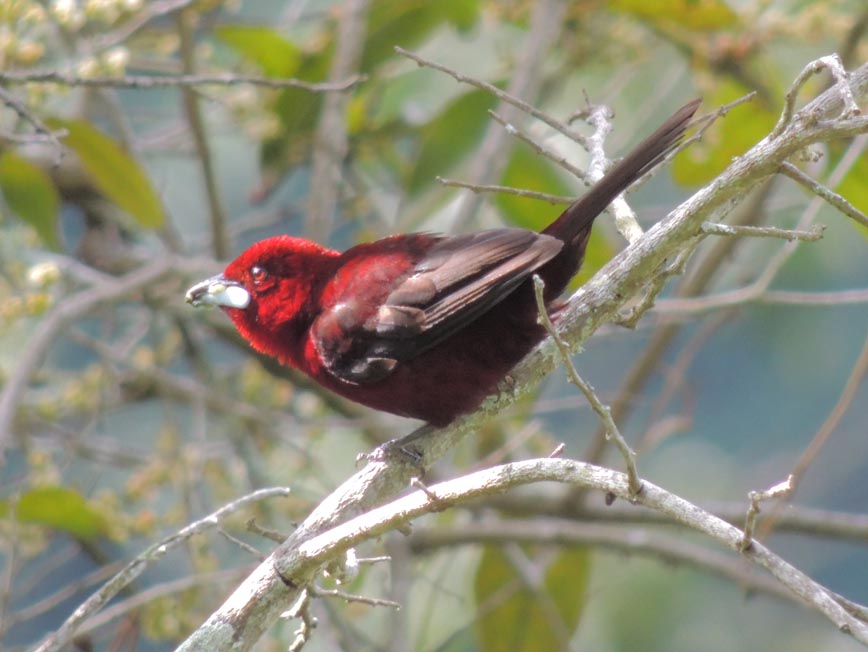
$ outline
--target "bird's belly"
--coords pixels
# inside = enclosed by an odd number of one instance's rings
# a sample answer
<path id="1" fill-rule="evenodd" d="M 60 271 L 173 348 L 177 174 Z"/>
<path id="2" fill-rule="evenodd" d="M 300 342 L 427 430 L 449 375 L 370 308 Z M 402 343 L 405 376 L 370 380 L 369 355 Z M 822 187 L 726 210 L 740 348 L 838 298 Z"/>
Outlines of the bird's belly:
<path id="1" fill-rule="evenodd" d="M 317 380 L 342 396 L 373 408 L 407 417 L 420 419 L 437 426 L 445 426 L 457 417 L 473 410 L 493 391 L 500 380 L 542 339 L 544 332 L 524 310 L 516 314 L 494 309 L 445 341 L 409 360 L 399 362 L 389 376 L 379 381 L 363 384 L 347 383 L 323 371 L 326 377 Z"/>

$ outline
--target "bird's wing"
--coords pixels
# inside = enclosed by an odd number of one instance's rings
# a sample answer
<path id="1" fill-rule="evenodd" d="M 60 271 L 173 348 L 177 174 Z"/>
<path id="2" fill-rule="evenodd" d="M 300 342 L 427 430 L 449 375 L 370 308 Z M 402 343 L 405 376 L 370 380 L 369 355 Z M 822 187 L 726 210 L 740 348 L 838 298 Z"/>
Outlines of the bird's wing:
<path id="1" fill-rule="evenodd" d="M 359 296 L 358 290 L 338 293 L 331 298 L 329 308 L 322 312 L 311 327 L 312 339 L 321 360 L 330 373 L 346 381 L 356 383 L 373 382 L 389 375 L 398 362 L 410 359 L 431 348 L 472 322 L 510 294 L 537 269 L 555 256 L 564 245 L 560 240 L 531 231 L 516 229 L 496 229 L 437 240 L 372 301 Z M 362 261 L 359 270 L 369 270 Z"/>

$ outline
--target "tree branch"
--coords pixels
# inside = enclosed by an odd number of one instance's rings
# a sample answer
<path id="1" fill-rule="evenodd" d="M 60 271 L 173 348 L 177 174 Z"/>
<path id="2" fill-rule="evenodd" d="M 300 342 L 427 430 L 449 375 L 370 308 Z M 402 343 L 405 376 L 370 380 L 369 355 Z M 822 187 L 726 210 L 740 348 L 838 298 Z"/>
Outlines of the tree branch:
<path id="1" fill-rule="evenodd" d="M 560 482 L 613 494 L 626 500 L 632 499 L 708 536 L 732 551 L 738 552 L 743 539 L 743 531 L 708 513 L 687 501 L 647 481 L 643 481 L 643 492 L 634 497 L 625 474 L 572 460 L 543 458 L 489 468 L 419 490 L 317 534 L 292 535 L 230 596 L 222 608 L 177 649 L 181 651 L 249 649 L 288 602 L 293 602 L 322 565 L 364 541 L 401 527 L 422 515 L 523 485 L 544 482 Z M 790 591 L 833 622 L 839 629 L 868 645 L 868 627 L 841 605 L 834 594 L 757 542 L 742 554 L 745 559 L 766 569 Z"/>
<path id="2" fill-rule="evenodd" d="M 285 88 L 298 88 L 314 92 L 344 92 L 356 86 L 364 80 L 360 75 L 336 82 L 314 83 L 292 78 L 279 78 L 227 73 L 217 74 L 161 75 L 150 76 L 144 75 L 126 75 L 118 77 L 84 76 L 52 70 L 36 71 L 0 71 L 0 84 L 45 83 L 53 83 L 67 86 L 142 89 L 169 87 L 191 87 L 207 85 L 232 86 L 244 84 L 276 89 Z"/>
<path id="3" fill-rule="evenodd" d="M 216 259 L 221 260 L 227 258 L 229 250 L 229 239 L 226 228 L 227 220 L 223 204 L 217 187 L 218 183 L 214 168 L 214 163 L 204 121 L 199 103 L 199 97 L 192 87 L 181 87 L 181 94 L 184 113 L 191 133 L 196 152 L 196 160 L 201 169 L 210 219 L 213 254 Z M 185 9 L 177 13 L 175 22 L 179 38 L 181 61 L 184 73 L 190 75 L 195 72 L 196 64 L 195 60 L 194 25 L 196 15 L 191 9 Z"/>

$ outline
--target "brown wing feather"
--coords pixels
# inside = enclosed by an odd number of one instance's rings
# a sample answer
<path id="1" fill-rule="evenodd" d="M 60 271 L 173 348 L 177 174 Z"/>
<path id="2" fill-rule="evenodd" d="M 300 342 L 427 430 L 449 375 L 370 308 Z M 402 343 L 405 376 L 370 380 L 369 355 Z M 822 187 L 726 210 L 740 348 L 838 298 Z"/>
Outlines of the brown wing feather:
<path id="1" fill-rule="evenodd" d="M 519 229 L 497 229 L 441 240 L 418 262 L 409 276 L 389 294 L 378 314 L 387 315 L 393 311 L 404 315 L 413 314 L 415 325 L 405 329 L 400 320 L 393 326 L 386 320 L 376 322 L 375 330 L 380 336 L 391 338 L 413 337 L 419 333 L 430 333 L 441 336 L 442 331 L 453 332 L 471 321 L 504 298 L 534 270 L 555 256 L 563 246 L 562 242 L 554 238 Z"/>
<path id="2" fill-rule="evenodd" d="M 473 321 L 514 291 L 516 287 L 561 250 L 563 243 L 556 238 L 521 229 L 497 229 L 437 240 L 416 262 L 381 302 L 366 312 L 337 298 L 335 306 L 318 317 L 312 328 L 318 353 L 331 373 L 349 382 L 372 382 L 388 376 L 397 361 L 407 360 L 429 349 Z M 347 349 L 347 342 L 355 343 Z"/>

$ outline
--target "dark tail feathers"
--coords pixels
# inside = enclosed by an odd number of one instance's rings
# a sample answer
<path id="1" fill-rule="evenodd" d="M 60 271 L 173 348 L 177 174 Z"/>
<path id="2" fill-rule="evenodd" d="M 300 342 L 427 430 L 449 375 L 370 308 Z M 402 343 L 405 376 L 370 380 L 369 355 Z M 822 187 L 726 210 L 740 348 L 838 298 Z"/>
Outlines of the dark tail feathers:
<path id="1" fill-rule="evenodd" d="M 570 245 L 579 238 L 583 239 L 594 220 L 609 204 L 614 198 L 661 161 L 680 141 L 690 120 L 701 102 L 701 97 L 683 106 L 612 168 L 586 193 L 572 204 L 552 223 L 542 232 L 558 238 Z"/>

